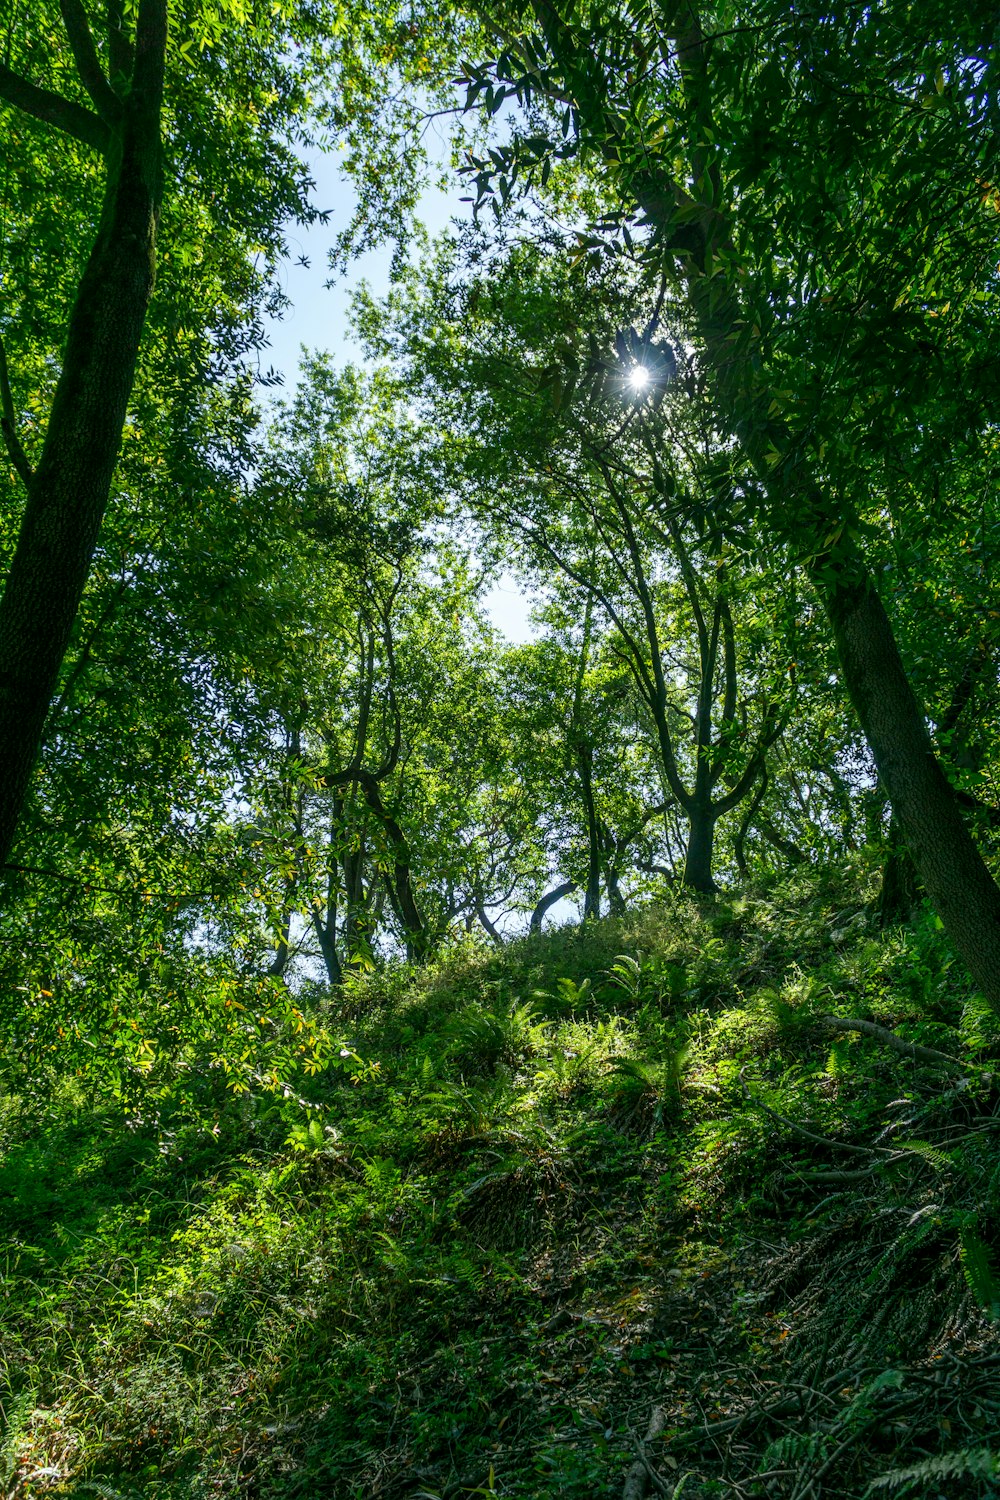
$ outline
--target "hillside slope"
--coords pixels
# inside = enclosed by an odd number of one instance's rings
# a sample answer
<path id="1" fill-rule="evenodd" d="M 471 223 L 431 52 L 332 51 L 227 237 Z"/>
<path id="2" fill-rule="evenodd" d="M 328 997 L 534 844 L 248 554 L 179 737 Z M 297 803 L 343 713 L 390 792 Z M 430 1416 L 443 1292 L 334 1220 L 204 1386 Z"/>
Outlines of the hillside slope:
<path id="1" fill-rule="evenodd" d="M 999 1494 L 1000 1090 L 989 1060 L 1000 1055 L 1000 1029 L 949 962 L 932 919 L 884 935 L 875 929 L 865 882 L 851 872 L 800 875 L 766 895 L 693 900 L 489 950 L 457 950 L 432 969 L 365 976 L 320 1006 L 337 1046 L 333 1064 L 288 1097 L 231 1093 L 220 1075 L 124 1116 L 91 1100 L 81 1080 L 45 1098 L 11 1094 L 0 1100 L 0 1492 L 12 1500 L 45 1495 L 379 1499 L 475 1495 L 752 1497 L 989 1496 Z"/>

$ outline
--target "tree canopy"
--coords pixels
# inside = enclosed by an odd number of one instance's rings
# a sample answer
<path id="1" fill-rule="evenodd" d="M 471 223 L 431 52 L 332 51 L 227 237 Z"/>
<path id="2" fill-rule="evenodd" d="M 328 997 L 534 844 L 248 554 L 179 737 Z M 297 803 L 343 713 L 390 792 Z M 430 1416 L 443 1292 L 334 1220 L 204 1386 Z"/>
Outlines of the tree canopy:
<path id="1" fill-rule="evenodd" d="M 793 5 L 787 0 L 456 0 L 447 6 L 322 0 L 8 0 L 0 19 L 0 1144 L 28 1223 L 31 1131 L 141 1137 L 174 1173 L 191 1167 L 224 1239 L 228 1162 L 260 1160 L 268 1194 L 308 1162 L 339 1203 L 329 1235 L 309 1206 L 295 1264 L 327 1265 L 342 1235 L 379 1323 L 332 1360 L 351 1400 L 427 1363 L 414 1308 L 453 1284 L 516 1301 L 560 1281 L 566 1183 L 589 1183 L 584 1280 L 600 1284 L 600 1198 L 618 1156 L 641 1206 L 635 1265 L 663 1238 L 702 1266 L 716 1204 L 727 1254 L 746 1243 L 749 1292 L 728 1260 L 729 1306 L 757 1306 L 797 1279 L 786 1246 L 844 1232 L 871 1287 L 886 1270 L 898 1337 L 842 1267 L 822 1294 L 870 1319 L 875 1359 L 791 1291 L 799 1395 L 697 1408 L 696 1380 L 667 1422 L 664 1386 L 618 1480 L 602 1469 L 614 1422 L 576 1475 L 532 1427 L 554 1478 L 539 1480 L 496 1428 L 512 1494 L 682 1493 L 688 1428 L 726 1453 L 692 1466 L 692 1495 L 859 1496 L 961 1480 L 963 1495 L 992 1495 L 996 1403 L 976 1382 L 997 1355 L 996 1029 L 1000 1015 L 1000 514 L 996 501 L 1000 388 L 1000 88 L 997 8 L 919 0 Z M 88 1482 L 99 1493 L 259 1496 L 500 1493 L 486 1437 L 452 1405 L 401 1437 L 375 1413 L 354 1469 L 341 1428 L 328 1479 L 296 1446 L 286 1355 L 275 1352 L 275 1457 L 223 1477 L 235 1399 L 174 1429 L 216 1457 L 157 1458 L 136 1489 L 111 1451 L 131 1429 L 119 1410 L 98 1443 L 90 1397 L 51 1397 L 89 1455 L 37 1446 L 45 1372 L 20 1322 L 16 1358 L 0 1363 L 0 1478 L 17 1500 Z M 272 368 L 268 330 L 290 310 L 284 279 L 297 231 L 324 232 L 331 278 L 352 278 L 351 344 L 324 349 L 319 324 L 295 371 Z M 949 1453 L 918 1424 L 912 1393 L 947 1356 L 977 1395 L 951 1415 L 975 1439 Z M 910 1325 L 900 1299 L 927 1243 L 951 1323 Z M 354 1281 L 334 1311 L 302 1293 L 309 1329 L 364 1321 Z M 429 183 L 451 193 L 451 227 L 432 238 L 420 222 Z M 736 1381 L 772 1348 L 747 1312 Z M 80 1345 L 89 1391 L 126 1378 L 95 1366 L 94 1322 Z M 775 1177 L 764 1132 L 813 1156 Z M 391 269 L 376 286 L 359 279 L 359 256 L 391 244 Z M 314 177 L 336 160 L 348 209 L 319 200 Z M 505 633 L 493 605 L 500 583 L 519 595 L 519 630 Z M 130 1314 L 145 1326 L 157 1296 L 136 1273 Z M 380 1441 L 395 1454 L 382 1481 L 368 1461 Z M 468 1431 L 475 1463 L 439 1454 Z M 679 1458 L 653 1463 L 668 1428 Z"/>

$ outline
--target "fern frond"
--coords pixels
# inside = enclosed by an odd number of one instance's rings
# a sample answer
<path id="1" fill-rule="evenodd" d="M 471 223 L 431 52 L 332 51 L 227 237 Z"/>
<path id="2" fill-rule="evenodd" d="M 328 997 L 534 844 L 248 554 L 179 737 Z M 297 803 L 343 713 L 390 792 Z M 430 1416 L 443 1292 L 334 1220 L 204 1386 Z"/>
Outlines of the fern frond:
<path id="1" fill-rule="evenodd" d="M 609 978 L 623 989 L 633 999 L 637 997 L 641 983 L 642 971 L 640 963 L 632 956 L 625 954 L 621 954 L 616 956 L 609 972 Z"/>
<path id="2" fill-rule="evenodd" d="M 775 1468 L 796 1467 L 804 1463 L 811 1463 L 820 1458 L 829 1444 L 828 1436 L 820 1433 L 813 1432 L 804 1434 L 796 1433 L 786 1434 L 770 1443 L 766 1448 L 760 1460 L 759 1471 L 765 1473 Z"/>
<path id="3" fill-rule="evenodd" d="M 1000 1311 L 1000 1284 L 994 1274 L 987 1249 L 981 1239 L 968 1226 L 960 1229 L 960 1247 L 959 1252 L 963 1273 L 973 1298 L 994 1320 Z"/>
<path id="4" fill-rule="evenodd" d="M 996 1456 L 988 1449 L 966 1449 L 928 1459 L 907 1468 L 890 1471 L 874 1479 L 869 1487 L 868 1494 L 878 1490 L 894 1490 L 906 1485 L 939 1481 L 955 1477 L 980 1478 L 992 1478 L 1000 1474 L 1000 1465 Z"/>
<path id="5" fill-rule="evenodd" d="M 940 1170 L 946 1170 L 952 1167 L 954 1163 L 950 1155 L 936 1147 L 927 1141 L 919 1139 L 908 1139 L 895 1142 L 895 1149 L 912 1153 L 920 1156 Z"/>

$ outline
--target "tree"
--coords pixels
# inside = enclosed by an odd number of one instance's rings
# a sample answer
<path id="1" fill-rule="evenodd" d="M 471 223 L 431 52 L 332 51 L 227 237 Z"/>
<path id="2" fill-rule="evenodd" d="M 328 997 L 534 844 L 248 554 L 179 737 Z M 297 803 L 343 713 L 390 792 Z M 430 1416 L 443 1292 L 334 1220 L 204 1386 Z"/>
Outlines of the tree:
<path id="1" fill-rule="evenodd" d="M 283 972 L 293 949 L 316 941 L 331 984 L 339 982 L 345 967 L 370 964 L 379 951 L 401 949 L 417 961 L 426 957 L 466 918 L 497 939 L 492 912 L 533 886 L 538 857 L 533 808 L 517 782 L 516 750 L 504 712 L 497 644 L 476 603 L 481 580 L 442 523 L 442 487 L 431 445 L 405 407 L 397 380 L 387 371 L 335 370 L 328 359 L 307 361 L 296 396 L 280 407 L 258 460 L 253 505 L 270 517 L 272 561 L 266 589 L 241 620 L 242 651 L 249 656 L 262 711 L 270 713 L 282 754 L 265 759 L 252 799 L 258 811 L 249 833 L 270 868 L 267 925 L 278 941 L 274 965 Z M 296 912 L 307 926 L 293 941 L 290 919 Z"/>
<path id="2" fill-rule="evenodd" d="M 27 503 L 0 606 L 0 864 L 7 859 L 103 517 L 120 443 L 147 305 L 152 292 L 162 181 L 160 124 L 167 42 L 167 0 L 141 0 L 133 38 L 126 35 L 122 11 L 110 7 L 106 36 L 108 73 L 102 68 L 85 10 L 78 0 L 64 0 L 63 18 L 78 77 L 92 108 L 38 86 L 5 67 L 0 75 L 0 97 L 100 153 L 107 163 L 99 229 L 69 318 L 65 356 L 37 467 L 32 470 L 18 442 L 8 374 L 4 360 L 4 432 L 14 465 L 27 490 Z"/>
<path id="3" fill-rule="evenodd" d="M 135 382 L 160 391 L 220 382 L 248 369 L 263 345 L 262 311 L 280 312 L 284 299 L 275 278 L 288 223 L 325 217 L 309 200 L 311 178 L 296 149 L 313 145 L 332 89 L 346 118 L 374 108 L 372 54 L 382 56 L 396 17 L 386 13 L 374 28 L 366 13 L 295 3 L 255 8 L 252 20 L 235 0 L 124 1 L 39 0 L 23 27 L 10 23 L 0 79 L 0 114 L 5 130 L 3 233 L 4 314 L 0 323 L 0 432 L 9 466 L 0 481 L 12 493 L 2 541 L 11 554 L 0 610 L 0 866 L 6 865 L 110 500 L 122 445 L 136 416 Z M 413 191 L 404 172 L 396 185 L 404 196 Z"/>
<path id="4" fill-rule="evenodd" d="M 731 462 L 707 413 L 679 387 L 664 405 L 665 389 L 654 386 L 655 405 L 631 391 L 606 316 L 611 304 L 620 318 L 631 291 L 628 280 L 575 270 L 537 247 L 485 250 L 474 242 L 457 250 L 457 266 L 434 267 L 427 287 L 399 304 L 402 343 L 433 429 L 450 433 L 441 446 L 457 486 L 502 553 L 515 538 L 526 564 L 544 576 L 561 573 L 585 603 L 585 620 L 598 610 L 613 630 L 613 651 L 629 673 L 657 744 L 664 782 L 663 798 L 677 802 L 688 825 L 683 881 L 701 892 L 715 889 L 712 865 L 716 826 L 749 796 L 763 773 L 766 754 L 781 732 L 792 696 L 766 668 L 769 652 L 756 650 L 754 666 L 738 638 L 739 599 L 753 590 L 739 526 L 718 519 L 716 497 L 722 478 L 732 490 Z M 592 909 L 599 862 L 594 822 L 585 908 Z M 589 800 L 585 742 L 577 738 L 585 800 Z M 677 362 L 665 339 L 645 354 Z M 488 274 L 470 275 L 474 252 L 488 260 Z M 379 314 L 369 309 L 370 337 L 379 335 Z M 660 323 L 662 296 L 647 326 Z"/>
<path id="5" fill-rule="evenodd" d="M 537 641 L 508 650 L 502 669 L 514 760 L 521 785 L 546 850 L 549 877 L 557 883 L 536 902 L 530 925 L 537 929 L 552 904 L 581 890 L 584 919 L 601 916 L 603 885 L 612 912 L 624 909 L 627 891 L 642 886 L 635 879 L 635 859 L 653 855 L 648 831 L 665 812 L 654 747 L 644 729 L 629 678 L 610 646 L 610 638 L 589 601 L 573 586 L 557 588 L 536 614 L 546 629 Z M 645 838 L 641 854 L 635 845 Z"/>

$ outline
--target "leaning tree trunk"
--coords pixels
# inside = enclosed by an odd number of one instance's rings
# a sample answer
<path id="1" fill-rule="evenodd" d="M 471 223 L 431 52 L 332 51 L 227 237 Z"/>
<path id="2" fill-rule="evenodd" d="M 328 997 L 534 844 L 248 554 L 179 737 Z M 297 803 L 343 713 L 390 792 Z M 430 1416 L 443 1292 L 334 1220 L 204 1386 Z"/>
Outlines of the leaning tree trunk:
<path id="1" fill-rule="evenodd" d="M 534 933 L 540 933 L 545 915 L 551 907 L 569 895 L 578 888 L 578 882 L 569 878 L 542 896 L 537 903 L 532 913 L 529 924 L 529 932 Z"/>
<path id="2" fill-rule="evenodd" d="M 954 944 L 980 989 L 993 1005 L 1000 1008 L 1000 893 L 961 815 L 957 797 L 936 759 L 927 725 L 905 673 L 888 617 L 870 578 L 862 572 L 850 586 L 842 581 L 826 587 L 824 601 L 832 624 L 845 683 L 875 759 L 879 775 L 921 881 Z"/>
<path id="3" fill-rule="evenodd" d="M 844 506 L 824 495 L 799 442 L 782 419 L 756 341 L 752 318 L 745 317 L 739 276 L 731 269 L 740 264 L 724 209 L 725 191 L 713 142 L 720 137 L 712 113 L 711 39 L 702 34 L 696 0 L 662 6 L 662 35 L 669 38 L 681 77 L 690 135 L 685 172 L 675 176 L 676 157 L 621 150 L 622 119 L 596 79 L 592 54 L 554 0 L 532 0 L 532 7 L 563 79 L 549 78 L 538 86 L 570 95 L 585 130 L 604 143 L 603 161 L 658 235 L 664 260 L 672 260 L 687 288 L 696 326 L 716 375 L 720 415 L 758 473 L 770 497 L 764 519 L 775 538 L 813 556 L 805 566 L 830 618 L 843 678 L 920 877 L 953 945 L 989 1004 L 1000 1013 L 1000 892 L 960 814 L 958 800 L 935 758 L 925 720 L 908 681 L 886 611 L 862 556 L 847 532 Z"/>
<path id="4" fill-rule="evenodd" d="M 70 316 L 64 356 L 37 470 L 29 478 L 26 507 L 0 607 L 0 867 L 8 860 L 106 509 L 134 379 L 140 340 L 154 281 L 156 235 L 162 190 L 160 123 L 166 38 L 166 0 L 141 0 L 131 87 L 106 138 L 107 176 L 101 222 Z"/>

